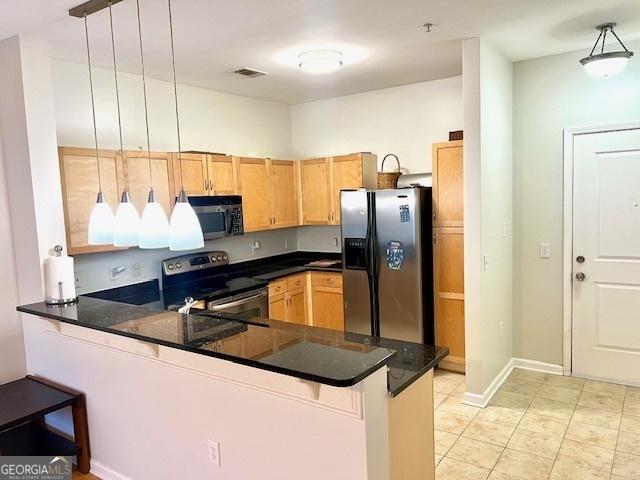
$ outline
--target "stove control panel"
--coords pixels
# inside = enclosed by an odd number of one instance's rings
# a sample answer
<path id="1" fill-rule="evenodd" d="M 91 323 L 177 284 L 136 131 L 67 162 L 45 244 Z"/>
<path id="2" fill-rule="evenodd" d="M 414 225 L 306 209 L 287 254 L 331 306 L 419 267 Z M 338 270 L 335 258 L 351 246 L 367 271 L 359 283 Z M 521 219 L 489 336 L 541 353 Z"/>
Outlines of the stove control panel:
<path id="1" fill-rule="evenodd" d="M 228 254 L 224 251 L 211 251 L 209 252 L 203 252 L 167 259 L 162 262 L 163 275 L 169 276 L 194 271 L 224 266 L 229 264 Z"/>

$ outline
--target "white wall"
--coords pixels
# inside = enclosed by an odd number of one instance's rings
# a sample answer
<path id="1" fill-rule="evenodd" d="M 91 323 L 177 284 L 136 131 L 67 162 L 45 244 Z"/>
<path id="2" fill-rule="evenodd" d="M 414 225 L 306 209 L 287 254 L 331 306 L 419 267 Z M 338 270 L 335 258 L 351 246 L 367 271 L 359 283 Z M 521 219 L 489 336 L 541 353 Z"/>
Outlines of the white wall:
<path id="1" fill-rule="evenodd" d="M 462 76 L 455 77 L 295 105 L 291 106 L 293 152 L 300 158 L 344 154 L 361 151 L 370 151 L 378 156 L 379 163 L 387 153 L 395 153 L 400 159 L 402 166 L 410 173 L 431 172 L 431 160 L 432 142 L 448 141 L 448 132 L 462 129 Z"/>
<path id="2" fill-rule="evenodd" d="M 515 291 L 515 356 L 562 365 L 562 237 L 563 181 L 562 134 L 564 128 L 633 121 L 640 121 L 640 62 L 635 56 L 622 74 L 606 79 L 593 79 L 588 76 L 578 62 L 585 52 L 578 51 L 515 63 L 514 69 L 515 171 Z M 538 259 L 538 245 L 543 242 L 551 244 L 552 258 Z M 640 41 L 627 44 L 629 50 L 640 51 Z"/>
<path id="3" fill-rule="evenodd" d="M 467 393 L 480 396 L 482 403 L 488 388 L 513 357 L 512 308 L 513 278 L 513 263 L 512 259 L 513 177 L 512 117 L 513 105 L 513 64 L 488 42 L 476 38 L 463 41 L 464 109 L 464 123 L 466 135 L 464 151 L 465 265 L 465 304 Z"/>
<path id="4" fill-rule="evenodd" d="M 56 243 L 64 244 L 64 228 L 60 179 L 57 158 L 54 115 L 48 52 L 45 44 L 32 37 L 15 36 L 0 42 L 0 90 L 2 97 L 0 104 L 0 136 L 2 140 L 2 154 L 0 182 L 0 209 L 3 213 L 0 222 L 3 244 L 3 302 L 0 335 L 3 357 L 0 363 L 0 382 L 21 376 L 25 369 L 20 324 L 13 309 L 17 303 L 27 303 L 43 300 L 42 263 Z"/>
<path id="5" fill-rule="evenodd" d="M 183 85 L 179 85 L 178 93 L 180 114 L 182 150 L 201 150 L 238 155 L 279 158 L 291 158 L 291 134 L 289 105 L 265 101 Z M 93 137 L 87 66 L 53 59 L 51 63 L 52 71 L 58 143 L 63 146 L 93 147 Z M 147 85 L 151 149 L 159 151 L 177 151 L 177 143 L 172 83 L 147 78 Z M 120 73 L 118 79 L 122 117 L 124 149 L 146 148 L 142 79 L 140 75 Z M 114 78 L 112 70 L 95 68 L 93 73 L 99 146 L 103 148 L 119 148 Z"/>

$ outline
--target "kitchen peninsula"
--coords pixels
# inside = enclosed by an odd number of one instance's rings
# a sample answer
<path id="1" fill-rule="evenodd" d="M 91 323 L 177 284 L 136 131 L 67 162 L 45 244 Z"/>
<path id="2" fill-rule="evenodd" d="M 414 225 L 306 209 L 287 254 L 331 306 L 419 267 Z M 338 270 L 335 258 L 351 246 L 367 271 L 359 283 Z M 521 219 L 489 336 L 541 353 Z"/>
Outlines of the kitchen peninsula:
<path id="1" fill-rule="evenodd" d="M 433 449 L 432 369 L 447 353 L 446 349 L 258 318 L 247 321 L 221 314 L 184 315 L 148 305 L 131 305 L 83 296 L 77 304 L 60 308 L 39 303 L 18 307 L 19 311 L 37 316 L 23 323 L 30 372 L 77 389 L 87 394 L 94 472 L 103 478 L 211 478 L 393 479 L 434 478 Z M 214 460 L 209 456 L 212 449 L 220 451 Z M 105 441 L 117 434 L 119 441 Z"/>

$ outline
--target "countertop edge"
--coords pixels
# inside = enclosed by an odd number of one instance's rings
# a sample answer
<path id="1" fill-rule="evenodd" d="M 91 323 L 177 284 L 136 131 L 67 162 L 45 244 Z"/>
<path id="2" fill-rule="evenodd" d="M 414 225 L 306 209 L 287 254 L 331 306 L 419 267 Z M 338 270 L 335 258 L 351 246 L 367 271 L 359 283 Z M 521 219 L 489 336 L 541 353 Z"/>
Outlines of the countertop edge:
<path id="1" fill-rule="evenodd" d="M 215 358 L 250 367 L 281 374 L 300 379 L 328 385 L 341 388 L 350 387 L 355 385 L 386 365 L 390 359 L 397 355 L 395 351 L 375 365 L 357 376 L 344 380 L 318 376 L 276 366 L 272 366 L 267 364 L 255 363 L 249 360 L 216 352 L 202 350 L 195 347 L 182 347 L 170 342 L 166 342 L 162 340 L 154 339 L 122 331 L 114 331 L 110 329 L 97 326 L 89 326 L 68 319 L 64 319 L 54 315 L 29 309 L 24 306 L 17 306 L 16 311 L 80 327 L 129 338 L 148 343 L 155 344 L 204 356 Z M 158 310 L 157 313 L 165 313 L 165 310 Z M 148 312 L 153 315 L 153 310 Z"/>
<path id="2" fill-rule="evenodd" d="M 435 357 L 433 361 L 430 362 L 417 372 L 412 378 L 401 385 L 400 387 L 393 390 L 389 389 L 389 395 L 393 398 L 400 394 L 427 373 L 435 368 L 439 364 L 441 360 L 448 356 L 449 352 L 448 348 L 444 347 L 440 347 L 444 349 L 440 354 Z"/>

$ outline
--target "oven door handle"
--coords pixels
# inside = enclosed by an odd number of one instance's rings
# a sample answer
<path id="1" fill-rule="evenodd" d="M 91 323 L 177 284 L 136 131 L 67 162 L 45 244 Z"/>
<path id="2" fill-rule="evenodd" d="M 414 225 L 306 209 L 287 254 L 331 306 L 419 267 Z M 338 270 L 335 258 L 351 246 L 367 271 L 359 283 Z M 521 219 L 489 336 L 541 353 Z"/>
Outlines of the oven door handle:
<path id="1" fill-rule="evenodd" d="M 213 311 L 217 311 L 243 304 L 248 301 L 264 297 L 269 293 L 265 290 L 258 294 L 227 303 L 211 306 L 207 306 L 207 310 Z"/>

